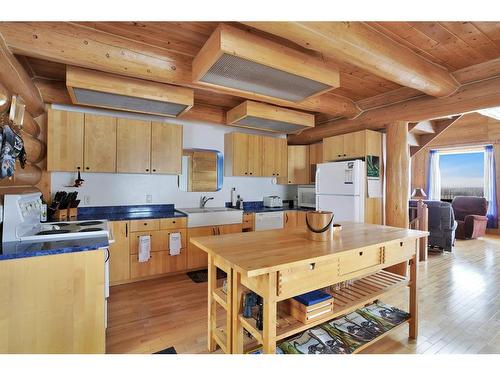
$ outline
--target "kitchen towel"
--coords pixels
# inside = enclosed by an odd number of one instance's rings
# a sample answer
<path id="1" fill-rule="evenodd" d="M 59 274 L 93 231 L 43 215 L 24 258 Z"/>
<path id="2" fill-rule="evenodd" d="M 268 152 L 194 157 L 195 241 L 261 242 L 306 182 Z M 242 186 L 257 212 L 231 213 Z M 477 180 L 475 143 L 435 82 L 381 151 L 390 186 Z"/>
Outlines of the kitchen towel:
<path id="1" fill-rule="evenodd" d="M 181 244 L 181 233 L 179 232 L 174 232 L 169 234 L 169 254 L 172 256 L 178 255 L 180 254 Z"/>
<path id="2" fill-rule="evenodd" d="M 139 236 L 138 260 L 140 262 L 146 262 L 150 259 L 151 245 L 151 236 Z"/>

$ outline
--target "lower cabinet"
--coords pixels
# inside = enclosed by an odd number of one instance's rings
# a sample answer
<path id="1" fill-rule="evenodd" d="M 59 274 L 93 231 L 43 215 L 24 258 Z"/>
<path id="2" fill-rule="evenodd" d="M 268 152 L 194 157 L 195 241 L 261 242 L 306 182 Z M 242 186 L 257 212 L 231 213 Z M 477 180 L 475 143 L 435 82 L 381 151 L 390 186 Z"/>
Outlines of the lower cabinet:
<path id="1" fill-rule="evenodd" d="M 195 237 L 211 236 L 242 232 L 242 224 L 229 224 L 227 225 L 211 226 L 191 228 L 189 229 L 188 238 Z M 193 269 L 207 267 L 208 265 L 208 258 L 206 252 L 200 249 L 189 242 L 188 244 L 187 269 Z"/>
<path id="2" fill-rule="evenodd" d="M 129 242 L 129 221 L 116 221 L 110 223 L 113 236 L 115 242 L 109 246 L 110 255 L 109 264 L 109 276 L 111 285 L 130 279 L 130 265 Z"/>
<path id="3" fill-rule="evenodd" d="M 295 228 L 297 225 L 297 211 L 293 210 L 287 210 L 289 211 L 285 211 L 283 217 L 284 223 L 284 229 L 286 229 Z"/>

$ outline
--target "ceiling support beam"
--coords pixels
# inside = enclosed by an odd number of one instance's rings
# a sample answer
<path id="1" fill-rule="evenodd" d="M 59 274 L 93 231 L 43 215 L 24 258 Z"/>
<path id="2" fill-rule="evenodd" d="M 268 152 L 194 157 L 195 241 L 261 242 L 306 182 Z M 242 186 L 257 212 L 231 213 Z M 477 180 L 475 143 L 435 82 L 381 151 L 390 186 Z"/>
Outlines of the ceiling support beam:
<path id="1" fill-rule="evenodd" d="M 193 88 L 198 88 L 237 96 L 247 99 L 261 101 L 281 106 L 315 112 L 325 113 L 333 116 L 353 118 L 361 112 L 352 100 L 330 93 L 321 95 L 296 103 L 278 99 L 272 100 L 253 93 L 243 94 L 229 90 L 208 88 L 204 86 L 192 83 L 192 57 L 187 56 L 163 49 L 150 46 L 72 23 L 56 22 L 0 22 L 0 29 L 10 50 L 18 54 L 101 71 L 158 82 L 175 84 Z"/>
<path id="2" fill-rule="evenodd" d="M 409 224 L 409 212 L 410 164 L 410 158 L 408 142 L 408 123 L 403 121 L 396 121 L 387 125 L 386 130 L 387 155 L 386 158 L 386 197 L 385 201 L 386 225 L 401 228 L 408 228 Z M 390 271 L 405 276 L 407 267 L 406 262 L 389 267 Z"/>
<path id="3" fill-rule="evenodd" d="M 288 144 L 308 144 L 317 142 L 327 137 L 365 129 L 380 130 L 388 124 L 399 120 L 403 121 L 416 122 L 471 112 L 490 107 L 500 106 L 500 76 L 489 79 L 464 85 L 454 94 L 445 98 L 435 98 L 426 96 L 366 111 L 356 118 L 351 120 L 342 120 L 332 121 L 303 132 L 297 135 L 289 136 Z"/>
<path id="4" fill-rule="evenodd" d="M 8 48 L 0 32 L 0 80 L 7 90 L 14 95 L 19 95 L 25 102 L 27 111 L 36 117 L 44 112 L 44 104 L 39 92 L 33 83 L 28 74 L 19 62 L 13 55 Z"/>
<path id="5" fill-rule="evenodd" d="M 434 133 L 423 134 L 414 136 L 416 137 L 418 144 L 414 145 L 410 144 L 410 154 L 412 158 L 414 156 L 423 149 L 432 141 L 439 136 L 448 129 L 455 123 L 461 119 L 463 115 L 453 116 L 451 119 L 441 119 L 432 121 L 433 125 Z"/>
<path id="6" fill-rule="evenodd" d="M 419 90 L 431 96 L 440 97 L 448 96 L 456 91 L 459 85 L 452 75 L 442 67 L 432 63 L 405 47 L 362 22 L 245 22 L 245 24 L 292 41 L 306 48 L 314 50 L 335 60 L 349 63 L 354 65 L 378 76 L 407 87 Z"/>

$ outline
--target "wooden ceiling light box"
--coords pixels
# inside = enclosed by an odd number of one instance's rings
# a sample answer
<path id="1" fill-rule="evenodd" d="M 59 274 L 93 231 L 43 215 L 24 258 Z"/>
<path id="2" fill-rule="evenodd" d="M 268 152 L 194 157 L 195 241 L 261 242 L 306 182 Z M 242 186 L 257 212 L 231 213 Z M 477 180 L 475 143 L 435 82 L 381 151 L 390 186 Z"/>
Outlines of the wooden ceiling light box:
<path id="1" fill-rule="evenodd" d="M 340 86 L 339 79 L 339 71 L 322 60 L 239 29 L 222 24 L 217 27 L 193 61 L 192 69 L 193 73 L 193 82 L 209 86 L 230 89 L 236 92 L 252 93 L 261 95 L 268 98 L 285 100 L 291 102 L 298 102 L 331 90 Z"/>
<path id="2" fill-rule="evenodd" d="M 250 128 L 279 133 L 294 133 L 304 129 L 313 128 L 315 124 L 314 115 L 293 110 L 262 103 L 250 101 L 246 101 L 226 113 L 227 123 L 234 126 Z"/>
<path id="3" fill-rule="evenodd" d="M 71 100 L 75 104 L 133 112 L 150 114 L 173 117 L 178 117 L 190 109 L 194 103 L 194 93 L 192 89 L 117 75 L 67 65 L 66 76 L 66 84 Z"/>

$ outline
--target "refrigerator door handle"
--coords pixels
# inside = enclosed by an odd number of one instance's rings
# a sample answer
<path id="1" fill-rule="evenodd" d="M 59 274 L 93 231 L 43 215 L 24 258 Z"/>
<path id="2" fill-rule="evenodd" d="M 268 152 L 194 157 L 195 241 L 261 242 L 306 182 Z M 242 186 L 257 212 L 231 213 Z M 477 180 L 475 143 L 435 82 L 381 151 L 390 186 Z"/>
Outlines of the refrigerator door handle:
<path id="1" fill-rule="evenodd" d="M 315 173 L 315 193 L 318 194 L 319 194 L 320 178 L 319 171 L 320 173 L 320 166 L 317 166 Z"/>

